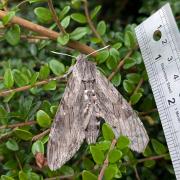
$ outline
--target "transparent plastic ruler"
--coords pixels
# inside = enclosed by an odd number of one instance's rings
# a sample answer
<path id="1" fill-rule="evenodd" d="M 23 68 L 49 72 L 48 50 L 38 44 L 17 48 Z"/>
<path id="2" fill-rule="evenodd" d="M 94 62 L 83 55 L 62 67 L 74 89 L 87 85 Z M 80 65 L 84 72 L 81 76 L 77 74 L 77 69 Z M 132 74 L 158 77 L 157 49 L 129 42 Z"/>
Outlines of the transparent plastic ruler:
<path id="1" fill-rule="evenodd" d="M 158 110 L 163 128 L 168 146 L 173 165 L 177 179 L 180 180 L 180 34 L 173 15 L 169 4 L 167 4 L 159 10 L 138 26 L 137 26 L 135 30 L 137 38 L 140 48 L 145 64 L 149 79 L 155 99 Z"/>

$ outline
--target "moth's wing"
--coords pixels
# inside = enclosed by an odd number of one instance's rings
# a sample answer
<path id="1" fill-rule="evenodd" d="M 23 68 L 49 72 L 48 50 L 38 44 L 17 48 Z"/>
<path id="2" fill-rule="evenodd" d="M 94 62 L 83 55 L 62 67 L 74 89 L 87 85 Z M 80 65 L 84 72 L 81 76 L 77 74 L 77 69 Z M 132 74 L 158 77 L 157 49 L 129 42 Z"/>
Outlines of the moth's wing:
<path id="1" fill-rule="evenodd" d="M 83 121 L 82 116 L 80 116 L 82 109 L 79 107 L 82 107 L 79 103 L 81 96 L 82 98 L 81 84 L 81 80 L 76 77 L 76 74 L 74 69 L 73 72 L 71 76 L 70 77 L 63 96 L 60 104 L 50 131 L 49 139 L 47 149 L 47 159 L 48 165 L 51 170 L 55 170 L 59 168 L 64 164 L 74 155 L 81 145 L 85 137 L 84 127 L 83 126 L 81 122 Z"/>
<path id="2" fill-rule="evenodd" d="M 105 121 L 111 125 L 117 135 L 123 135 L 127 136 L 130 140 L 131 141 L 130 148 L 138 152 L 143 152 L 149 140 L 147 133 L 142 123 L 137 115 L 129 104 L 122 96 L 106 78 L 98 71 L 97 70 L 96 77 L 96 85 L 95 89 L 99 103 L 99 107 L 100 115 Z"/>

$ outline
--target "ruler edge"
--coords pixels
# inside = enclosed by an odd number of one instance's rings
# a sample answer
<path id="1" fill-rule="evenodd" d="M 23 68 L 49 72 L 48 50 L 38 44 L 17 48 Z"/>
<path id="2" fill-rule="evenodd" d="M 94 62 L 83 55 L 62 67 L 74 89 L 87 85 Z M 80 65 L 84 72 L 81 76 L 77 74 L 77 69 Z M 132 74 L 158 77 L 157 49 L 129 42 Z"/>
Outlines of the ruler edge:
<path id="1" fill-rule="evenodd" d="M 168 16 L 166 13 L 166 20 L 171 23 L 171 31 L 173 28 L 173 32 L 171 32 L 171 37 L 172 37 L 174 41 L 174 45 L 176 46 L 177 53 L 179 57 L 180 51 L 180 47 L 177 42 L 180 41 L 180 35 L 179 30 L 174 17 L 171 7 L 169 3 L 167 3 L 161 8 L 157 11 L 150 16 L 152 16 L 157 13 L 159 13 L 160 9 L 162 11 L 166 11 L 168 12 Z M 149 17 L 140 24 L 135 28 L 135 32 L 136 36 L 140 49 L 146 69 L 147 73 L 148 73 L 148 77 L 149 83 L 151 87 L 153 95 L 155 99 L 156 107 L 157 105 L 157 101 L 155 97 L 153 83 L 150 81 L 153 81 L 153 79 L 151 79 L 150 80 L 149 75 L 151 71 L 148 66 L 147 58 L 144 58 L 146 55 L 148 51 L 149 50 L 142 51 L 142 47 L 144 46 L 144 47 L 148 45 L 145 45 L 144 41 L 143 39 L 143 43 L 137 36 L 138 33 L 139 35 L 139 31 L 143 29 L 143 24 L 151 17 Z M 171 158 L 171 160 L 175 174 L 175 177 L 178 179 L 180 179 L 180 175 L 178 171 L 178 174 L 176 173 L 177 167 L 175 167 L 173 159 L 171 154 L 172 154 L 169 147 L 170 141 L 166 139 L 167 134 L 164 132 L 166 131 L 164 127 L 164 122 L 163 124 L 160 115 L 159 110 L 158 108 L 158 112 L 159 114 L 160 120 L 166 141 Z M 164 15 L 164 12 L 163 13 Z"/>

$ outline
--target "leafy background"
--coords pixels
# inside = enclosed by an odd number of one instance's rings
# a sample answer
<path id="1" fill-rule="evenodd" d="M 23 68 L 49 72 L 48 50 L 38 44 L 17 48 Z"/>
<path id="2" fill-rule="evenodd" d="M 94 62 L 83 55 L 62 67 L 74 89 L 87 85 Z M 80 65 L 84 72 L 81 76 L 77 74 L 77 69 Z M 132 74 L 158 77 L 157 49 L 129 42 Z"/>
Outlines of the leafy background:
<path id="1" fill-rule="evenodd" d="M 1 19 L 0 24 L 0 127 L 0 172 L 2 180 L 9 180 L 18 179 L 22 180 L 31 179 L 35 180 L 42 179 L 79 179 L 90 180 L 97 179 L 101 171 L 106 179 L 129 179 L 175 179 L 175 177 L 161 124 L 140 52 L 137 43 L 134 31 L 135 27 L 159 8 L 168 1 L 161 0 L 137 0 L 131 1 L 126 0 L 116 1 L 102 0 L 98 1 L 92 0 L 87 3 L 87 1 L 79 0 L 53 1 L 53 3 L 58 19 L 62 26 L 59 31 L 59 26 L 55 21 L 52 11 L 46 0 L 7 1 L 1 1 L 0 8 L 6 11 L 7 15 Z M 50 171 L 43 156 L 46 156 L 46 149 L 48 138 L 49 129 L 66 85 L 66 79 L 62 79 L 62 75 L 66 73 L 70 66 L 75 63 L 75 60 L 68 57 L 56 55 L 50 52 L 52 50 L 63 52 L 76 56 L 81 53 L 66 46 L 70 40 L 75 40 L 95 49 L 103 48 L 106 44 L 111 46 L 107 49 L 102 51 L 89 59 L 97 62 L 97 67 L 114 85 L 131 104 L 137 112 L 146 128 L 150 139 L 150 141 L 144 153 L 140 154 L 131 151 L 128 147 L 130 142 L 126 137 L 122 136 L 115 142 L 113 133 L 108 124 L 103 124 L 101 133 L 96 144 L 88 146 L 85 142 L 74 157 L 60 169 L 54 172 Z M 34 32 L 26 29 L 17 24 L 11 23 L 11 19 L 15 14 L 32 22 L 54 30 L 54 31 L 61 32 L 55 41 Z M 179 26 L 180 13 L 179 15 L 180 3 L 178 0 L 172 0 L 170 3 Z M 102 167 L 106 167 L 104 172 Z M 105 159 L 108 164 L 104 163 Z"/>

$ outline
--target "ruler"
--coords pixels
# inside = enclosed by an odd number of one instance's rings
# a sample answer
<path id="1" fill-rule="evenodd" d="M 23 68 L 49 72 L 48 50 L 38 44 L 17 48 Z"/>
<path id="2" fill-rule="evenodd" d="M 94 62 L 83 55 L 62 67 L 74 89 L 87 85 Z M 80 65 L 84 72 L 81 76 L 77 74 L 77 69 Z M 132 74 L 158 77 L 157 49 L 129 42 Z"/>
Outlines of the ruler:
<path id="1" fill-rule="evenodd" d="M 136 27 L 135 31 L 140 48 L 148 75 L 150 84 L 153 92 L 160 117 L 165 136 L 170 154 L 175 173 L 177 179 L 180 180 L 180 34 L 177 26 L 172 12 L 169 4 L 164 5 L 164 6 L 138 26 Z"/>

